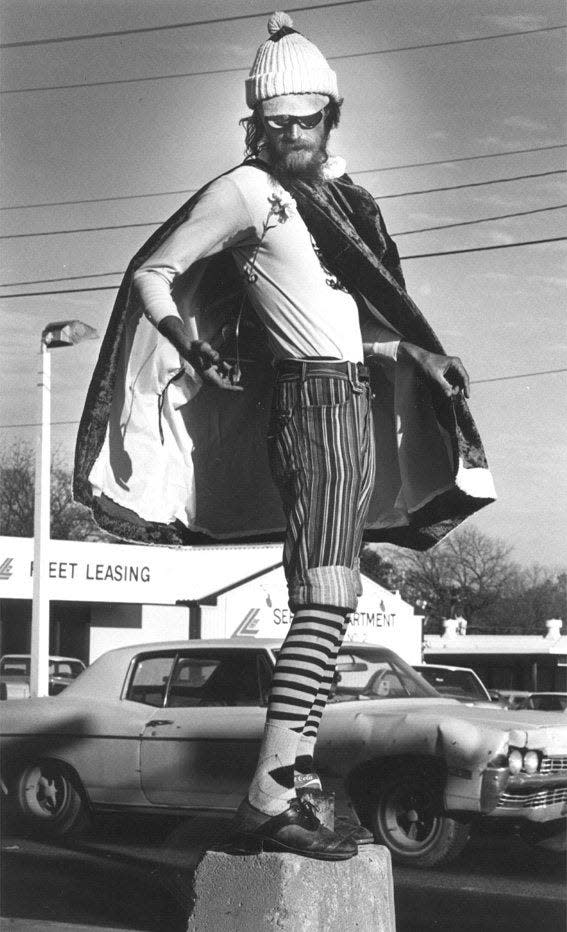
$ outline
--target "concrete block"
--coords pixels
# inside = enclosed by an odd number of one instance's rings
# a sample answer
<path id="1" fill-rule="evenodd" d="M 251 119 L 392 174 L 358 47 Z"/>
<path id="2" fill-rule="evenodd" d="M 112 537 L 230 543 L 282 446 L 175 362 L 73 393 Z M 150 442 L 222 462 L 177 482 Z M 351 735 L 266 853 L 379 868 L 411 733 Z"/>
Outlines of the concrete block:
<path id="1" fill-rule="evenodd" d="M 389 851 L 383 846 L 371 845 L 359 850 L 358 856 L 342 862 L 321 861 L 284 853 L 266 853 L 244 856 L 212 851 L 206 853 L 197 868 L 194 880 L 194 908 L 188 922 L 187 932 L 312 932 L 395 932 L 394 892 Z"/>

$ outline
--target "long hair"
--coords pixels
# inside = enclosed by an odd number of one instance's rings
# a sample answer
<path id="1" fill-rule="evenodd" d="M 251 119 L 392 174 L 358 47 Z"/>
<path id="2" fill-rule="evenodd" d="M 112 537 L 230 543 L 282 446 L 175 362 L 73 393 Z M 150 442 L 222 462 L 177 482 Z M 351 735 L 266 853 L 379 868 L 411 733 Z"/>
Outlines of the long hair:
<path id="1" fill-rule="evenodd" d="M 261 104 L 257 103 L 255 106 L 251 115 L 243 118 L 238 123 L 245 128 L 245 155 L 248 157 L 252 156 L 257 157 L 265 137 L 265 135 L 261 112 Z M 324 120 L 327 133 L 336 127 L 339 123 L 343 98 L 338 101 L 331 99 L 325 108 Z"/>

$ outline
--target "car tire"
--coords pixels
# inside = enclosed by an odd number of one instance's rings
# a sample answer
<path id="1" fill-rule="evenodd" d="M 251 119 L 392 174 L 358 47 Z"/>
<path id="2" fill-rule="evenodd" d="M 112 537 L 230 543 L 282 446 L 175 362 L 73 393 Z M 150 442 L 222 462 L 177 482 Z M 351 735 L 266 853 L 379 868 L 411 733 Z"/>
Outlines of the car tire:
<path id="1" fill-rule="evenodd" d="M 89 821 L 89 812 L 77 780 L 73 778 L 67 768 L 55 761 L 39 761 L 26 767 L 18 777 L 15 796 L 18 814 L 25 824 L 33 833 L 47 837 L 60 837 L 85 828 Z"/>
<path id="2" fill-rule="evenodd" d="M 377 842 L 387 846 L 395 863 L 420 867 L 432 867 L 447 863 L 459 855 L 467 843 L 470 833 L 470 823 L 453 819 L 444 814 L 442 808 L 442 783 L 439 776 L 432 769 L 395 770 L 380 781 L 376 798 L 370 812 L 370 820 Z"/>

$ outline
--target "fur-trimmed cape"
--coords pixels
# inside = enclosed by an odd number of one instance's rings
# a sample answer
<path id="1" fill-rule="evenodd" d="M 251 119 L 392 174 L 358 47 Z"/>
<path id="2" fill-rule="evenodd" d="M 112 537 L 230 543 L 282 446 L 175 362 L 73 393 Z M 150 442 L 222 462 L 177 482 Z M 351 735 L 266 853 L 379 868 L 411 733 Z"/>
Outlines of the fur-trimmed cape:
<path id="1" fill-rule="evenodd" d="M 204 187 L 152 235 L 130 263 L 119 290 L 90 387 L 78 433 L 75 461 L 74 490 L 76 499 L 92 507 L 98 524 L 123 538 L 145 542 L 188 544 L 282 540 L 286 521 L 270 476 L 265 441 L 273 371 L 260 324 L 246 301 L 245 290 L 229 251 L 198 262 L 174 283 L 173 297 L 193 337 L 212 341 L 226 357 L 235 356 L 235 320 L 245 301 L 238 343 L 245 392 L 233 394 L 205 385 L 143 314 L 132 288 L 133 273 L 177 227 L 188 218 Z M 370 364 L 377 452 L 377 479 L 365 534 L 366 541 L 387 542 L 421 550 L 433 545 L 468 516 L 496 498 L 479 435 L 464 398 L 449 400 L 426 384 L 410 360 L 389 365 Z M 327 266 L 357 297 L 364 342 L 373 342 L 373 323 L 385 323 L 404 339 L 433 352 L 443 353 L 441 344 L 406 291 L 396 249 L 373 197 L 345 176 L 313 186 L 297 182 L 287 187 Z"/>

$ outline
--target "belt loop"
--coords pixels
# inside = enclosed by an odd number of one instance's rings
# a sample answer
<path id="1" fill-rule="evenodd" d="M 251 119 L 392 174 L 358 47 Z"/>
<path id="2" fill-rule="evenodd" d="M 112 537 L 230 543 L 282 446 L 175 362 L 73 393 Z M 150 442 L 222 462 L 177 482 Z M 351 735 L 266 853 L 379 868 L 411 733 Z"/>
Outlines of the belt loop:
<path id="1" fill-rule="evenodd" d="M 358 363 L 353 363 L 349 362 L 349 366 L 351 382 L 354 392 L 359 394 L 363 392 L 364 387 L 360 380 L 359 375 L 359 368 Z"/>
<path id="2" fill-rule="evenodd" d="M 307 363 L 304 361 L 301 362 L 300 376 L 300 380 L 298 388 L 298 398 L 301 397 L 303 386 L 305 383 L 307 375 Z"/>

